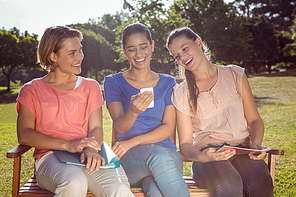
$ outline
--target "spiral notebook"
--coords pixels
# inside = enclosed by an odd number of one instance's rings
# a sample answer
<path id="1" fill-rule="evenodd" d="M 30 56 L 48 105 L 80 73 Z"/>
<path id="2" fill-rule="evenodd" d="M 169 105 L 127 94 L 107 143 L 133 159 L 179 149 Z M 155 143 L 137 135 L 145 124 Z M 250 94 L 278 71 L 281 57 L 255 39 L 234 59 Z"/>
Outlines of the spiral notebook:
<path id="1" fill-rule="evenodd" d="M 101 164 L 100 169 L 107 169 L 118 168 L 120 165 L 120 161 L 119 159 L 111 149 L 105 142 L 103 142 L 101 148 L 102 149 L 98 152 L 105 160 L 105 165 L 102 166 Z M 80 153 L 72 153 L 65 151 L 58 150 L 54 150 L 53 149 L 54 153 L 60 161 L 60 162 L 65 163 L 71 165 L 86 166 L 86 162 L 82 163 L 80 161 Z"/>

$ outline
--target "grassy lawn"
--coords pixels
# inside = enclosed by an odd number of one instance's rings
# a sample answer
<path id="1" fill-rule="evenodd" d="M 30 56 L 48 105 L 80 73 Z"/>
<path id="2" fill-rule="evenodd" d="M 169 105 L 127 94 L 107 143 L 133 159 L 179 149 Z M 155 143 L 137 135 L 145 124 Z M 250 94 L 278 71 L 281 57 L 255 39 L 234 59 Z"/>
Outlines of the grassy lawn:
<path id="1" fill-rule="evenodd" d="M 263 144 L 270 147 L 285 150 L 285 155 L 277 157 L 275 192 L 275 196 L 280 197 L 296 196 L 296 120 L 296 73 L 292 74 L 290 71 L 289 76 L 282 76 L 282 74 L 273 74 L 250 77 L 249 79 L 259 112 L 265 124 L 265 135 Z M 6 93 L 4 88 L 0 88 L 0 133 L 1 137 L 0 144 L 1 157 L 0 162 L 0 177 L 1 181 L 0 190 L 0 196 L 11 196 L 12 175 L 13 161 L 6 158 L 6 152 L 17 145 L 16 129 L 15 124 L 16 120 L 15 103 L 16 96 L 19 89 L 13 89 L 11 93 Z M 23 157 L 21 184 L 26 182 L 32 174 L 33 166 L 32 150 Z M 103 108 L 104 136 L 104 141 L 111 145 L 111 133 L 112 121 L 104 104 Z M 184 175 L 190 176 L 190 164 L 184 164 Z"/>

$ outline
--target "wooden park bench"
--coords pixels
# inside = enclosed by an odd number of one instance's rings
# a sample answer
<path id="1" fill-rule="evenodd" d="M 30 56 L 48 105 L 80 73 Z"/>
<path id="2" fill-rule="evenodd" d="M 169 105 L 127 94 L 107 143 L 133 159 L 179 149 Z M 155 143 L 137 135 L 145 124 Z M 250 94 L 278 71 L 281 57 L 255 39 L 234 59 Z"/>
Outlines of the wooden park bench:
<path id="1" fill-rule="evenodd" d="M 46 190 L 39 188 L 34 173 L 30 180 L 21 187 L 20 188 L 21 165 L 21 161 L 22 155 L 26 152 L 32 148 L 30 146 L 22 145 L 18 145 L 18 146 L 7 152 L 7 158 L 14 158 L 13 174 L 12 189 L 12 197 L 24 196 L 27 197 L 50 197 L 54 196 L 54 194 Z M 275 178 L 276 156 L 279 155 L 284 155 L 284 151 L 282 150 L 273 149 L 268 152 L 268 167 L 272 178 L 274 183 Z M 195 196 L 204 197 L 209 196 L 208 190 L 202 189 L 197 188 L 192 178 L 190 177 L 183 177 L 190 191 L 191 196 Z M 142 188 L 131 188 L 131 189 L 136 197 L 143 197 L 145 196 L 143 192 Z M 117 141 L 116 135 L 116 131 L 112 131 L 112 144 Z M 183 159 L 183 162 L 192 162 L 188 160 L 181 155 Z M 86 197 L 93 197 L 92 193 L 88 193 Z M 172 137 L 175 143 L 176 139 L 176 134 Z"/>
<path id="2" fill-rule="evenodd" d="M 53 193 L 47 190 L 44 190 L 39 187 L 34 172 L 33 174 L 30 180 L 29 180 L 20 188 L 21 165 L 21 161 L 22 155 L 26 152 L 32 148 L 26 145 L 18 145 L 18 146 L 7 152 L 7 158 L 14 158 L 13 174 L 12 189 L 12 197 L 17 197 L 21 196 L 28 197 L 53 197 L 54 195 Z M 201 189 L 197 187 L 191 177 L 183 177 L 187 185 L 189 190 L 192 197 L 198 196 L 199 197 L 209 197 L 209 191 L 205 189 Z M 268 152 L 268 167 L 274 184 L 275 177 L 276 155 L 284 155 L 284 151 L 282 150 L 273 149 Z M 142 188 L 131 188 L 131 190 L 136 197 L 145 197 Z M 117 132 L 113 125 L 112 138 L 112 146 L 117 140 Z M 176 132 L 171 138 L 176 145 Z M 181 155 L 183 159 L 183 162 L 192 162 L 184 157 Z M 94 197 L 94 195 L 89 192 L 85 197 Z"/>
<path id="3" fill-rule="evenodd" d="M 206 189 L 201 189 L 197 187 L 192 177 L 187 177 L 183 176 L 183 178 L 185 181 L 187 185 L 190 192 L 190 196 L 193 197 L 208 197 L 210 196 L 210 192 Z M 269 151 L 268 152 L 268 166 L 274 185 L 275 176 L 276 156 L 279 155 L 284 155 L 284 151 L 282 150 L 273 149 Z M 118 141 L 117 136 L 117 132 L 113 124 L 112 131 L 112 146 Z M 137 196 L 145 197 L 145 196 L 142 189 L 143 188 L 131 188 L 132 191 L 136 191 L 139 193 L 134 193 L 136 197 Z M 176 146 L 176 132 L 174 132 L 174 133 L 171 137 L 171 138 Z M 189 160 L 182 155 L 179 150 L 180 155 L 182 156 L 183 162 L 191 162 L 193 161 Z"/>

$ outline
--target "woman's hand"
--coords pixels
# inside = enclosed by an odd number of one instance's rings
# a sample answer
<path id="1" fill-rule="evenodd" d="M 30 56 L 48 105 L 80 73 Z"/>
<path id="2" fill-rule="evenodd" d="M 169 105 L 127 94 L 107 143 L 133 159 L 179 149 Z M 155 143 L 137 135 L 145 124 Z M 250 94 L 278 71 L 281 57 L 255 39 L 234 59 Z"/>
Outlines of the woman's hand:
<path id="1" fill-rule="evenodd" d="M 258 155 L 258 152 L 253 152 L 249 153 L 249 155 L 250 159 L 257 160 L 262 160 L 266 158 L 266 153 L 267 152 L 263 151 Z M 249 147 L 252 149 L 254 149 L 261 150 L 265 148 L 265 147 L 261 145 L 256 143 L 251 143 L 253 144 Z"/>
<path id="2" fill-rule="evenodd" d="M 86 159 L 86 168 L 90 170 L 92 172 L 93 170 L 98 171 L 101 165 L 105 165 L 105 159 L 102 157 L 100 155 L 97 150 L 87 147 L 89 148 L 85 148 L 81 154 L 80 159 L 81 163 L 84 163 Z"/>
<path id="3" fill-rule="evenodd" d="M 139 114 L 144 112 L 152 101 L 153 101 L 154 97 L 154 94 L 150 91 L 146 91 L 141 94 L 141 93 L 136 94 L 138 95 L 133 95 L 131 98 L 131 104 L 130 108 L 135 114 Z"/>
<path id="4" fill-rule="evenodd" d="M 72 141 L 71 142 L 70 140 L 66 149 L 67 151 L 72 153 L 81 152 L 85 149 L 83 148 L 88 148 L 88 147 L 93 149 L 97 151 L 99 151 L 101 147 L 99 143 L 95 140 L 95 137 L 87 137 Z"/>
<path id="5" fill-rule="evenodd" d="M 227 160 L 234 156 L 236 152 L 233 150 L 225 151 L 217 153 L 216 154 L 216 149 L 214 148 L 209 148 L 202 151 L 202 153 L 201 158 L 202 156 L 202 161 L 200 161 L 204 163 L 207 162 L 216 161 Z"/>
<path id="6" fill-rule="evenodd" d="M 116 154 L 119 159 L 121 159 L 121 158 L 127 151 L 136 146 L 137 146 L 137 143 L 136 143 L 134 138 L 132 138 L 132 139 L 124 141 L 117 142 L 112 148 L 113 152 Z"/>

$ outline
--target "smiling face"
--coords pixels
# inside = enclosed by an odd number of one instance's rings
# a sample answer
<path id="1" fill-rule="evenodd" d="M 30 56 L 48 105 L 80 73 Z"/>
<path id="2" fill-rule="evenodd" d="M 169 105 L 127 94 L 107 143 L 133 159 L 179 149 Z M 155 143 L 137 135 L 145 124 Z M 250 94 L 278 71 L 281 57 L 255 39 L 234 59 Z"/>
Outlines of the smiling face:
<path id="1" fill-rule="evenodd" d="M 125 55 L 128 59 L 129 60 L 132 67 L 139 69 L 150 67 L 150 62 L 153 50 L 154 50 L 154 42 L 150 43 L 145 34 L 141 33 L 137 33 L 131 35 L 127 37 L 125 45 L 123 50 Z"/>
<path id="2" fill-rule="evenodd" d="M 56 53 L 53 52 L 50 57 L 52 61 L 56 63 L 58 67 L 53 71 L 56 72 L 60 72 L 68 74 L 80 74 L 81 72 L 81 64 L 84 57 L 84 55 L 82 51 L 82 46 L 79 39 L 76 37 L 72 37 L 74 38 L 67 38 L 63 41 L 61 49 Z"/>
<path id="3" fill-rule="evenodd" d="M 188 70 L 192 71 L 199 67 L 199 66 L 205 59 L 206 58 L 202 49 L 202 41 L 198 38 L 197 37 L 195 41 L 184 36 L 180 36 L 180 37 L 175 38 L 168 47 L 169 50 L 171 54 L 180 66 L 181 66 Z"/>

